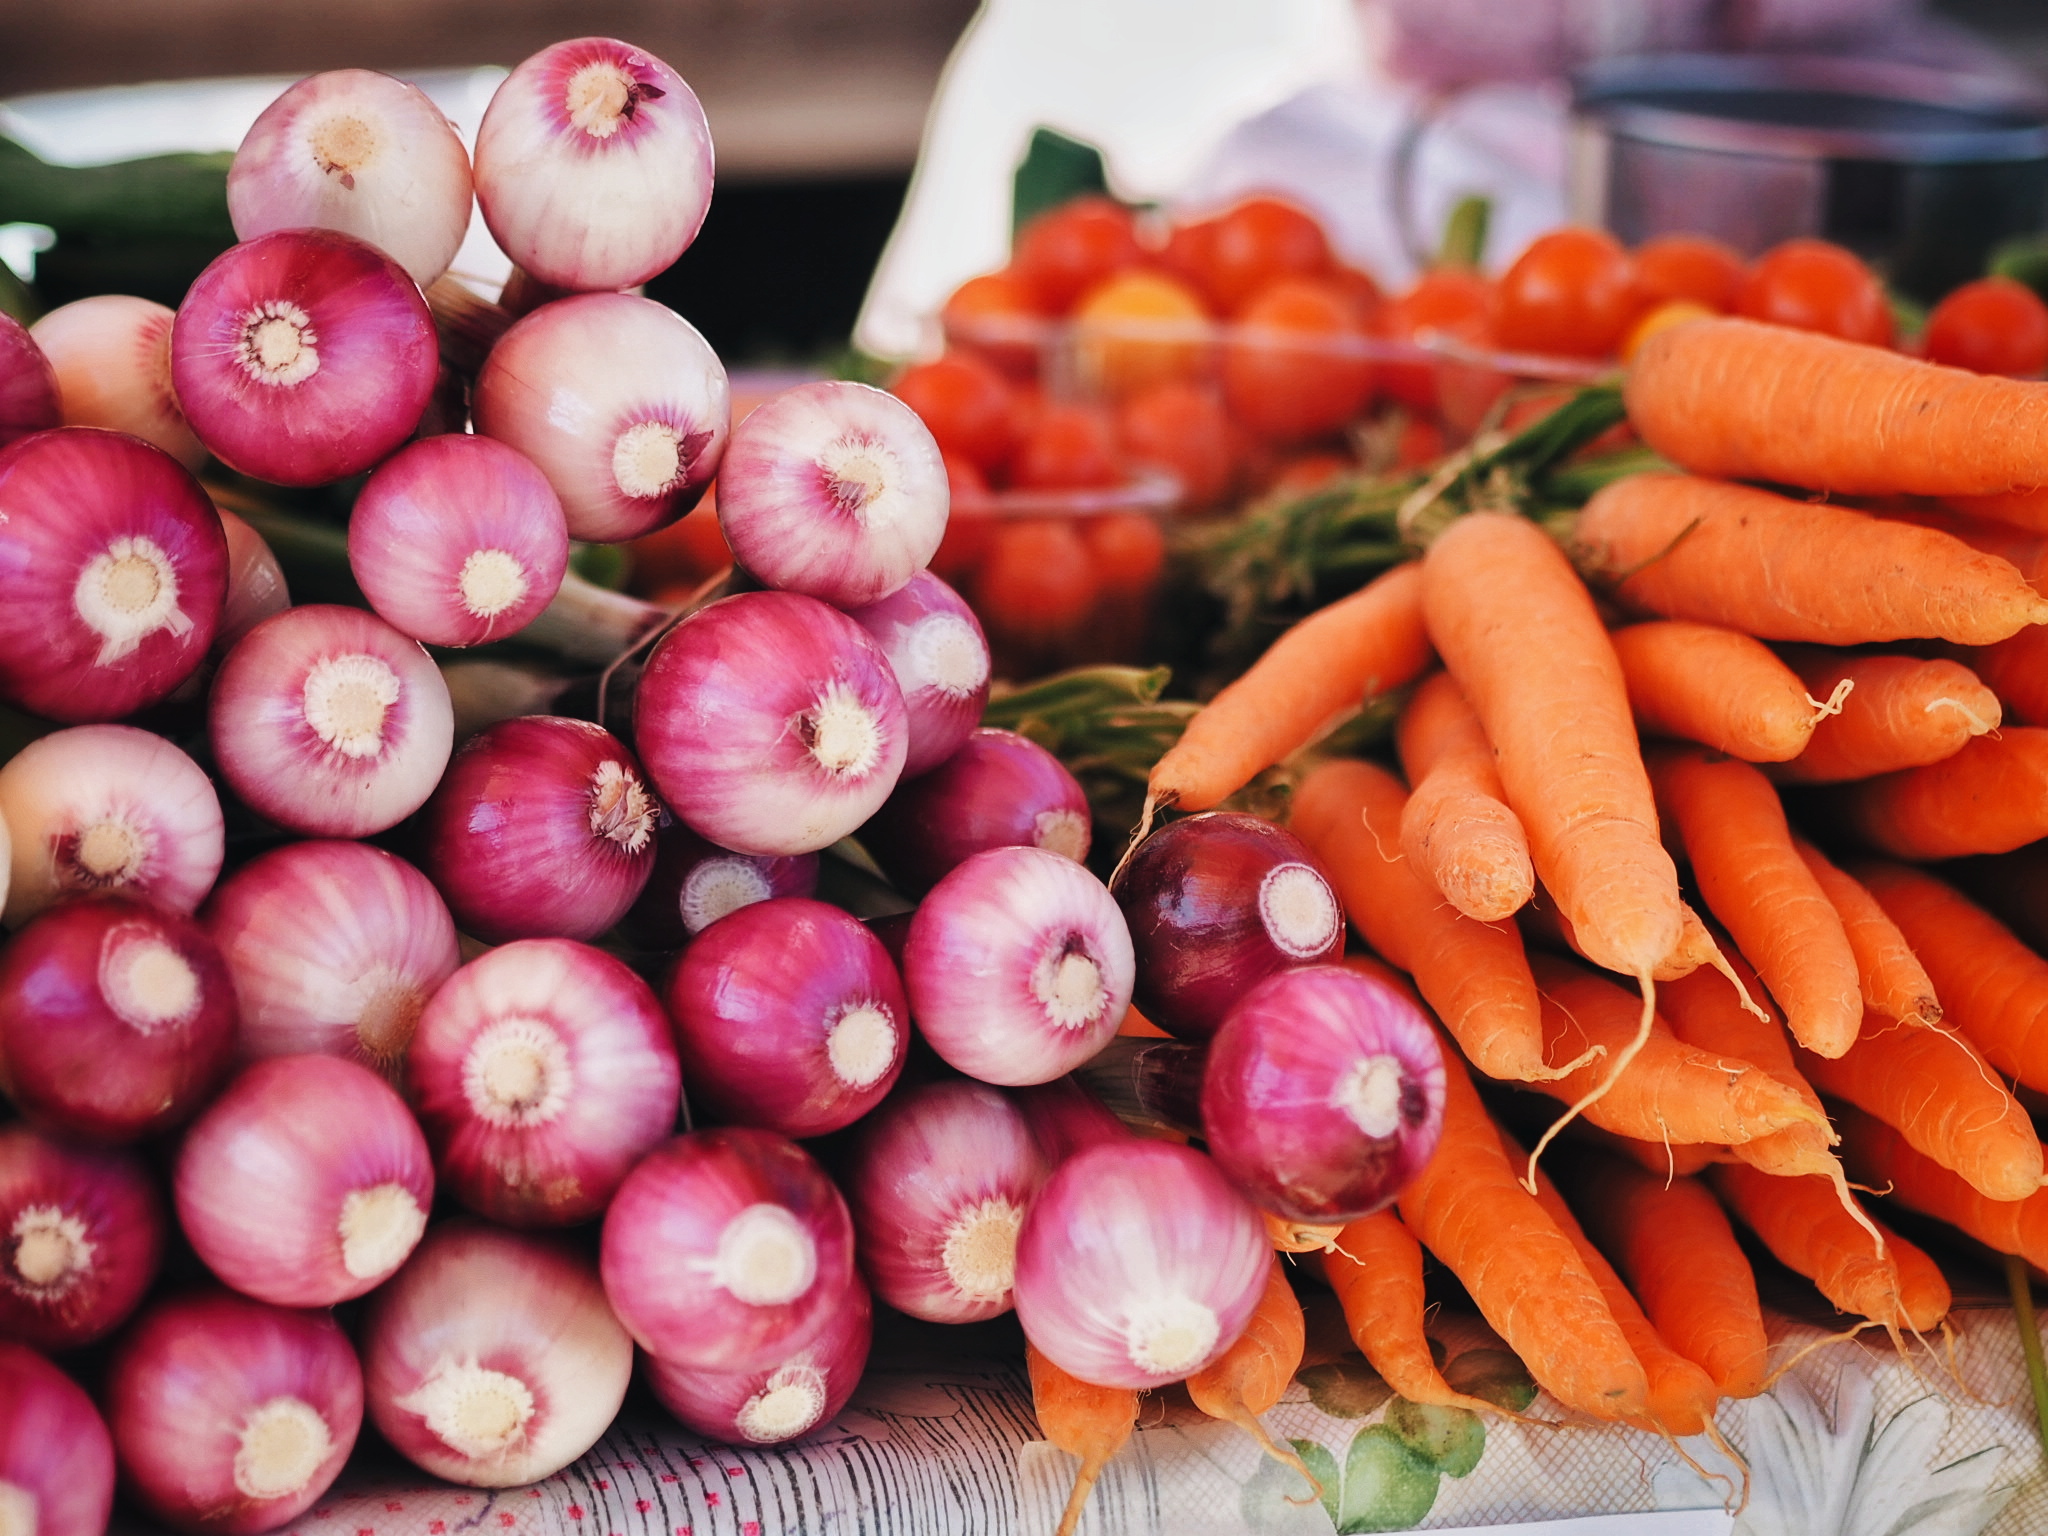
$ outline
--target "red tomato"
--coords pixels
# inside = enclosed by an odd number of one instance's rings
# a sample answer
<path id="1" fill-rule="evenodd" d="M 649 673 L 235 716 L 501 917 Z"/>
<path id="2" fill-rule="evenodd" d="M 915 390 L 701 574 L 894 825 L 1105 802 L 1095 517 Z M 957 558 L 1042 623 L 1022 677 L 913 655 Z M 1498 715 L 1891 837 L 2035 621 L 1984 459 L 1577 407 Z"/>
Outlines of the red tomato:
<path id="1" fill-rule="evenodd" d="M 1175 380 L 1134 396 L 1120 407 L 1116 421 L 1117 438 L 1128 460 L 1168 470 L 1181 482 L 1185 507 L 1204 508 L 1220 502 L 1230 489 L 1237 473 L 1236 432 L 1214 390 Z"/>
<path id="2" fill-rule="evenodd" d="M 1637 283 L 1647 310 L 1675 300 L 1687 300 L 1722 314 L 1732 309 L 1746 272 L 1740 254 L 1721 242 L 1703 236 L 1669 235 L 1648 240 L 1633 253 Z"/>
<path id="3" fill-rule="evenodd" d="M 1116 400 L 1169 380 L 1199 377 L 1207 368 L 1213 329 L 1201 300 L 1188 286 L 1171 276 L 1155 270 L 1133 269 L 1119 273 L 1081 298 L 1073 314 L 1074 347 L 1080 376 L 1090 388 Z"/>
<path id="4" fill-rule="evenodd" d="M 909 367 L 891 386 L 892 392 L 920 416 L 944 453 L 960 455 L 985 471 L 1001 465 L 1015 446 L 1019 433 L 1012 388 L 993 364 L 971 354 L 950 353 L 934 361 Z"/>
<path id="5" fill-rule="evenodd" d="M 947 299 L 940 318 L 950 346 L 973 350 L 1013 377 L 1029 377 L 1036 373 L 1040 350 L 1036 338 L 1045 321 L 1032 288 L 1009 269 L 969 278 Z"/>
<path id="6" fill-rule="evenodd" d="M 1315 218 L 1297 206 L 1271 197 L 1256 197 L 1239 204 L 1210 222 L 1201 235 L 1190 237 L 1178 254 L 1188 262 L 1191 276 L 1219 314 L 1234 316 L 1259 293 L 1281 278 L 1321 276 L 1334 264 L 1327 238 Z M 1176 248 L 1169 242 L 1169 261 Z"/>
<path id="7" fill-rule="evenodd" d="M 1826 333 L 1852 341 L 1882 346 L 1892 343 L 1893 322 L 1883 285 L 1875 273 L 1851 252 L 1830 242 L 1795 238 L 1763 254 L 1751 265 L 1736 301 L 1738 315 L 1795 328 Z"/>
<path id="8" fill-rule="evenodd" d="M 1339 265 L 1332 268 L 1325 279 L 1346 294 L 1350 299 L 1359 322 L 1369 327 L 1386 302 L 1385 296 L 1370 274 L 1358 268 Z"/>
<path id="9" fill-rule="evenodd" d="M 1630 256 L 1610 234 L 1594 229 L 1565 227 L 1537 237 L 1501 278 L 1496 329 L 1500 345 L 1508 351 L 1601 359 L 1613 353 L 1642 304 Z"/>
<path id="10" fill-rule="evenodd" d="M 1413 341 L 1429 333 L 1445 334 L 1475 345 L 1490 345 L 1496 294 L 1492 284 L 1476 272 L 1460 268 L 1442 268 L 1426 273 L 1410 291 L 1384 305 L 1376 317 L 1373 330 L 1388 340 Z M 1417 410 L 1434 412 L 1439 408 L 1436 365 L 1424 362 L 1383 363 L 1377 377 L 1382 392 Z"/>
<path id="11" fill-rule="evenodd" d="M 1238 333 L 1225 347 L 1222 373 L 1225 397 L 1233 416 L 1253 432 L 1280 441 L 1299 441 L 1335 431 L 1356 416 L 1370 398 L 1373 384 L 1373 362 L 1354 347 L 1364 336 L 1348 296 L 1328 283 L 1306 278 L 1282 278 L 1261 291 L 1237 316 Z"/>
<path id="12" fill-rule="evenodd" d="M 1013 488 L 1041 490 L 1098 487 L 1116 484 L 1123 478 L 1110 421 L 1101 411 L 1073 404 L 1046 404 L 1009 462 L 1009 482 Z"/>
<path id="13" fill-rule="evenodd" d="M 1100 581 L 1089 550 L 1069 520 L 1032 518 L 1005 521 L 997 528 L 973 584 L 974 606 L 995 639 L 1016 644 L 1040 644 L 1064 638 L 1086 623 L 1100 594 Z"/>
<path id="14" fill-rule="evenodd" d="M 1294 456 L 1285 462 L 1267 488 L 1269 494 L 1291 498 L 1303 496 L 1321 488 L 1338 478 L 1357 471 L 1358 465 L 1346 455 L 1320 450 Z"/>
<path id="15" fill-rule="evenodd" d="M 1017 237 L 1011 270 L 1029 287 L 1045 314 L 1064 315 L 1081 295 L 1121 269 L 1137 264 L 1143 257 L 1129 211 L 1104 196 L 1078 198 L 1037 216 Z"/>
<path id="16" fill-rule="evenodd" d="M 2031 288 L 2009 278 L 1993 276 L 1967 283 L 1948 294 L 1930 314 L 1924 337 L 1925 355 L 1932 361 L 1988 374 L 2033 378 L 2048 367 L 2048 306 Z"/>
<path id="17" fill-rule="evenodd" d="M 1166 538 L 1156 521 L 1149 515 L 1134 513 L 1100 515 L 1083 519 L 1082 535 L 1096 564 L 1097 575 L 1105 592 L 1120 595 L 1148 593 L 1165 566 Z"/>
<path id="18" fill-rule="evenodd" d="M 975 568 L 985 553 L 996 526 L 994 503 L 985 477 L 971 461 L 949 454 L 943 456 L 949 482 L 950 504 L 947 525 L 939 547 L 929 564 L 932 572 L 945 580 L 956 584 Z"/>

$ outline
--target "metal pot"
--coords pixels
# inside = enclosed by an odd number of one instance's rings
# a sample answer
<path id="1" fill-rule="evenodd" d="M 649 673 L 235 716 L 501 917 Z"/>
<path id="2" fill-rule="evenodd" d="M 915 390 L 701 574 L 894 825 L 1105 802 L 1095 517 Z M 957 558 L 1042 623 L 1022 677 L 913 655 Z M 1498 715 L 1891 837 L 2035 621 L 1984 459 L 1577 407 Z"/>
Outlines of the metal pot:
<path id="1" fill-rule="evenodd" d="M 1749 255 L 1796 236 L 1816 236 L 1842 243 L 1874 263 L 1906 294 L 1927 301 L 1981 272 L 1994 244 L 2048 224 L 2048 95 L 2011 81 L 1867 59 L 1764 55 L 1669 55 L 1606 62 L 1575 77 L 1570 202 L 1574 219 L 1606 226 L 1629 245 L 1659 234 L 1686 232 L 1716 236 Z"/>

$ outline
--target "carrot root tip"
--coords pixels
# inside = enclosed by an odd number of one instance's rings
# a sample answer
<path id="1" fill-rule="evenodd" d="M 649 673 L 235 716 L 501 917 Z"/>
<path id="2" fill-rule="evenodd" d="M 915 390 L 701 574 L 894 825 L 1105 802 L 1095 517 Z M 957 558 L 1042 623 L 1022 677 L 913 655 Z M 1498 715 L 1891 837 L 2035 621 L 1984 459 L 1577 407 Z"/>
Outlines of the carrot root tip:
<path id="1" fill-rule="evenodd" d="M 1847 699 L 1854 687 L 1854 678 L 1844 678 L 1835 685 L 1826 701 L 1816 700 L 1809 694 L 1806 701 L 1816 710 L 1811 723 L 1816 726 L 1829 717 L 1839 715 L 1843 712 Z"/>

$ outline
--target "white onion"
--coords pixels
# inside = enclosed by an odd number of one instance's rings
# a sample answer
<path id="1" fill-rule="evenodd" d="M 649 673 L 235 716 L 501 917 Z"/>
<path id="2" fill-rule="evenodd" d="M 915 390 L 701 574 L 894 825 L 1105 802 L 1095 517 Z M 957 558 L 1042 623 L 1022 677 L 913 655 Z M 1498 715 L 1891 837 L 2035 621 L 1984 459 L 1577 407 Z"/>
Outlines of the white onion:
<path id="1" fill-rule="evenodd" d="M 62 305 L 39 318 L 29 332 L 55 369 L 64 423 L 105 428 L 137 436 L 170 454 L 195 473 L 208 458 L 180 408 L 171 381 L 170 334 L 175 312 L 154 301 L 129 295 L 100 294 Z"/>

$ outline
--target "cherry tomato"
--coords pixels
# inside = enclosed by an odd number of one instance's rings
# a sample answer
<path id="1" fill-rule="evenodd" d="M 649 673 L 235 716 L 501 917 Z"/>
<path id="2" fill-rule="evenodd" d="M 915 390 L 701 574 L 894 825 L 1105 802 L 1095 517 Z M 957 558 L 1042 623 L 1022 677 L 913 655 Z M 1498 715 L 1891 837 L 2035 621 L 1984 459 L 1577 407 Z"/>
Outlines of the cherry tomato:
<path id="1" fill-rule="evenodd" d="M 1031 290 L 1045 314 L 1064 315 L 1081 295 L 1118 271 L 1137 264 L 1143 257 L 1129 211 L 1104 196 L 1078 198 L 1037 216 L 1018 235 L 1011 269 Z"/>
<path id="2" fill-rule="evenodd" d="M 1330 284 L 1313 279 L 1282 278 L 1264 289 L 1242 309 L 1236 320 L 1237 333 L 1224 349 L 1223 382 L 1226 401 L 1234 417 L 1253 432 L 1283 442 L 1301 441 L 1336 430 L 1356 416 L 1370 398 L 1373 384 L 1373 362 L 1358 349 L 1364 335 L 1348 297 Z"/>
<path id="3" fill-rule="evenodd" d="M 1537 237 L 1501 278 L 1496 330 L 1501 346 L 1509 351 L 1599 359 L 1613 353 L 1642 304 L 1629 255 L 1612 236 L 1603 231 L 1568 226 Z"/>
<path id="4" fill-rule="evenodd" d="M 1430 418 L 1412 415 L 1403 424 L 1395 445 L 1394 468 L 1398 471 L 1409 471 L 1440 460 L 1449 449 L 1442 426 Z"/>
<path id="5" fill-rule="evenodd" d="M 1179 254 L 1189 263 L 1193 278 L 1219 314 L 1236 316 L 1258 293 L 1284 277 L 1320 277 L 1334 264 L 1326 235 L 1314 217 L 1297 206 L 1271 197 L 1256 197 L 1240 203 L 1212 221 L 1201 235 L 1190 239 Z"/>
<path id="6" fill-rule="evenodd" d="M 1357 268 L 1340 265 L 1331 268 L 1325 279 L 1348 296 L 1361 325 L 1369 327 L 1387 300 L 1379 286 L 1369 273 Z"/>
<path id="7" fill-rule="evenodd" d="M 1384 305 L 1374 320 L 1374 332 L 1389 340 L 1411 342 L 1432 333 L 1444 334 L 1475 345 L 1491 344 L 1496 293 L 1491 282 L 1469 269 L 1446 267 L 1426 273 L 1411 290 Z M 1433 412 L 1439 407 L 1436 365 L 1425 362 L 1382 363 L 1377 380 L 1382 392 L 1417 410 Z"/>
<path id="8" fill-rule="evenodd" d="M 985 471 L 1003 464 L 1019 437 L 1013 389 L 994 365 L 972 354 L 949 353 L 932 362 L 916 365 L 904 371 L 891 387 L 893 393 L 920 416 L 944 453 L 960 455 Z"/>
<path id="9" fill-rule="evenodd" d="M 1268 494 L 1292 498 L 1303 496 L 1357 470 L 1357 463 L 1344 455 L 1324 449 L 1293 456 L 1283 463 L 1278 473 L 1268 486 Z"/>
<path id="10" fill-rule="evenodd" d="M 1092 659 L 1134 660 L 1143 648 L 1145 637 L 1151 626 L 1152 604 L 1167 557 L 1166 536 L 1152 516 L 1123 512 L 1080 519 L 1082 537 L 1094 562 L 1100 593 L 1086 632 Z"/>
<path id="11" fill-rule="evenodd" d="M 1930 316 L 1923 339 L 1928 360 L 1981 373 L 2023 377 L 2038 376 L 2048 365 L 2048 305 L 2028 287 L 2007 277 L 1991 276 L 1962 285 L 1942 299 Z"/>
<path id="12" fill-rule="evenodd" d="M 1083 383 L 1117 400 L 1166 381 L 1199 377 L 1205 370 L 1210 349 L 1208 314 L 1197 294 L 1185 284 L 1161 272 L 1133 268 L 1114 275 L 1085 295 L 1074 312 L 1074 342 Z"/>
<path id="13" fill-rule="evenodd" d="M 1041 490 L 1097 487 L 1117 484 L 1123 477 L 1110 420 L 1099 410 L 1073 404 L 1047 403 L 1009 461 L 1009 480 L 1012 488 Z"/>
<path id="14" fill-rule="evenodd" d="M 1736 312 L 1745 317 L 1879 346 L 1891 344 L 1894 324 L 1883 286 L 1875 273 L 1853 253 L 1831 242 L 1795 238 L 1763 254 L 1751 265 L 1737 299 Z"/>
<path id="15" fill-rule="evenodd" d="M 975 464 L 954 454 L 942 454 L 949 480 L 950 506 L 946 528 L 940 544 L 931 561 L 930 569 L 945 581 L 956 583 L 972 571 L 983 557 L 996 527 L 995 505 L 985 477 Z"/>
<path id="16" fill-rule="evenodd" d="M 1101 590 L 1094 559 L 1070 520 L 1049 518 L 1005 520 L 995 531 L 972 585 L 974 605 L 994 639 L 1016 646 L 1042 645 L 1068 637 L 1088 621 Z"/>
<path id="17" fill-rule="evenodd" d="M 1011 377 L 1028 378 L 1037 372 L 1046 318 L 1039 309 L 1034 291 L 1013 271 L 1007 269 L 970 278 L 954 291 L 941 310 L 941 322 L 950 347 L 976 352 Z"/>
<path id="18" fill-rule="evenodd" d="M 1116 420 L 1117 438 L 1126 457 L 1134 463 L 1156 466 L 1173 474 L 1181 483 L 1185 508 L 1206 508 L 1221 501 L 1233 485 L 1238 467 L 1237 433 L 1212 389 L 1176 380 L 1133 396 L 1119 408 Z"/>
<path id="19" fill-rule="evenodd" d="M 1693 235 L 1667 235 L 1648 240 L 1634 252 L 1637 283 L 1647 307 L 1686 299 L 1711 311 L 1725 313 L 1732 309 L 1745 275 L 1744 261 L 1736 251 L 1715 239 Z"/>

